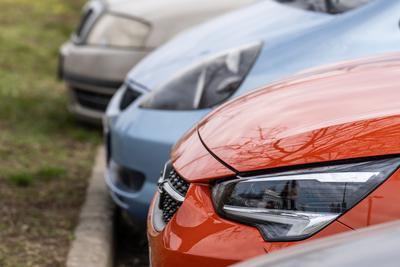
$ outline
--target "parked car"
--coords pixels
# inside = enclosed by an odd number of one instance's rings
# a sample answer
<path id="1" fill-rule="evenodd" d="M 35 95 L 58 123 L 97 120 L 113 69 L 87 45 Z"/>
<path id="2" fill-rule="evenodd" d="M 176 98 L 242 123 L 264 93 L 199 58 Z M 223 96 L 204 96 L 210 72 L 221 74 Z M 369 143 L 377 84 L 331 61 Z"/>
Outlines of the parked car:
<path id="1" fill-rule="evenodd" d="M 170 161 L 166 165 L 148 216 L 148 234 L 152 266 L 220 266 L 224 266 L 307 241 L 373 225 L 400 219 L 400 169 L 400 104 L 395 99 L 400 96 L 399 86 L 400 54 L 391 55 L 346 63 L 313 71 L 287 79 L 231 101 L 208 116 L 186 134 L 173 149 Z"/>
<path id="2" fill-rule="evenodd" d="M 353 232 L 341 234 L 284 250 L 280 252 L 258 257 L 248 261 L 234 265 L 234 267 L 298 267 L 300 262 L 304 266 L 312 267 L 315 266 L 338 267 L 374 267 L 378 266 L 387 267 L 396 267 L 399 265 L 398 260 L 397 249 L 400 245 L 400 236 L 396 234 L 400 233 L 400 222 L 397 221 L 368 228 Z"/>
<path id="3" fill-rule="evenodd" d="M 145 225 L 148 208 L 155 190 L 160 170 L 168 158 L 171 147 L 182 135 L 189 128 L 211 110 L 211 107 L 230 97 L 237 90 L 237 79 L 244 79 L 259 55 L 262 47 L 261 43 L 264 39 L 266 48 L 288 36 L 292 36 L 333 18 L 330 14 L 311 12 L 281 4 L 274 1 L 262 1 L 254 5 L 232 13 L 198 27 L 179 36 L 149 56 L 134 68 L 123 87 L 116 94 L 108 108 L 104 124 L 108 150 L 108 165 L 106 181 L 115 202 L 138 225 Z M 222 70 L 217 76 L 234 87 L 230 90 L 229 85 L 216 95 L 211 95 L 207 103 L 198 103 L 194 104 L 194 95 L 199 67 L 198 63 L 217 68 L 224 66 L 224 61 L 230 59 L 236 69 L 235 55 L 242 58 L 238 77 Z M 150 91 L 165 81 L 169 81 L 155 91 L 169 107 L 161 107 L 162 102 L 155 105 L 143 102 Z M 210 93 L 214 94 L 213 88 L 209 88 Z M 179 77 L 175 78 L 178 72 Z"/>
<path id="4" fill-rule="evenodd" d="M 394 2 L 378 1 L 340 15 L 333 15 L 296 9 L 269 1 L 265 1 L 210 22 L 181 35 L 153 53 L 133 69 L 125 83 L 109 106 L 105 124 L 109 161 L 106 180 L 114 201 L 133 218 L 143 221 L 159 176 L 158 170 L 169 157 L 170 149 L 183 133 L 215 107 L 226 100 L 305 68 L 336 61 L 384 51 L 397 50 L 400 37 L 397 33 L 397 25 L 399 5 Z M 239 51 L 241 47 L 262 41 L 263 45 L 248 73 L 241 74 L 244 81 L 233 86 L 225 93 L 210 97 L 217 102 L 206 103 L 198 108 L 181 108 L 177 103 L 193 103 L 189 96 L 196 90 L 196 82 L 186 83 L 184 78 L 191 75 L 191 69 L 195 69 L 208 59 L 209 67 L 218 66 L 218 53 L 233 55 L 232 49 Z M 167 109 L 150 103 L 154 96 L 171 103 Z M 234 77 L 223 75 L 216 75 L 229 83 Z M 212 84 L 206 89 L 212 93 L 217 88 Z M 187 91 L 175 93 L 173 89 L 175 83 L 178 89 Z M 168 82 L 177 73 L 187 73 Z M 156 93 L 148 98 L 147 93 L 152 91 Z M 227 29 L 226 25 L 230 25 L 232 30 Z M 188 96 L 189 101 L 182 96 Z"/>
<path id="5" fill-rule="evenodd" d="M 80 118 L 90 122 L 101 123 L 101 119 L 111 97 L 120 86 L 129 70 L 150 52 L 165 42 L 177 33 L 189 27 L 226 12 L 252 3 L 257 0 L 207 0 L 203 1 L 191 0 L 92 0 L 84 8 L 81 22 L 69 42 L 63 45 L 60 51 L 60 75 L 65 81 L 69 89 L 70 97 L 69 110 Z"/>
<path id="6" fill-rule="evenodd" d="M 159 175 L 158 170 L 168 158 L 171 146 L 196 122 L 225 100 L 231 98 L 305 68 L 379 52 L 398 50 L 397 19 L 396 10 L 400 8 L 395 2 L 375 1 L 361 8 L 338 15 L 333 15 L 292 8 L 272 1 L 265 1 L 210 22 L 179 36 L 147 57 L 144 61 L 136 66 L 128 76 L 126 82 L 109 106 L 105 123 L 105 128 L 110 165 L 107 171 L 106 180 L 115 203 L 133 219 L 143 223 Z M 217 74 L 204 91 L 202 103 L 195 103 L 195 91 L 200 92 L 197 87 L 200 70 L 207 68 L 212 71 L 224 61 L 241 53 L 247 58 L 240 63 L 242 69 L 238 76 L 234 73 Z M 230 25 L 236 32 L 227 31 L 226 25 Z M 216 87 L 225 86 L 222 91 Z M 269 20 L 265 19 L 268 12 Z"/>

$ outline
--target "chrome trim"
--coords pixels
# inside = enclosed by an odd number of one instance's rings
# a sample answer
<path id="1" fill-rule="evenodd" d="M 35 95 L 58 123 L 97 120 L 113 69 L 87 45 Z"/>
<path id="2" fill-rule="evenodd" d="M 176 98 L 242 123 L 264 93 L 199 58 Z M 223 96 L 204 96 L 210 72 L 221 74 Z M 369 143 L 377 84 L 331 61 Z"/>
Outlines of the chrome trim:
<path id="1" fill-rule="evenodd" d="M 325 213 L 296 211 L 286 210 L 272 210 L 260 208 L 250 208 L 240 207 L 228 205 L 224 205 L 223 210 L 229 214 L 237 216 L 244 218 L 249 218 L 261 221 L 268 222 L 284 224 L 290 225 L 291 227 L 287 235 L 289 236 L 294 235 L 301 235 L 308 234 L 314 231 L 314 229 L 319 228 L 336 219 L 340 214 L 334 213 Z"/>
<path id="2" fill-rule="evenodd" d="M 183 196 L 177 191 L 174 188 L 167 179 L 167 177 L 172 167 L 171 161 L 168 161 L 164 166 L 163 170 L 160 177 L 158 181 L 158 192 L 161 193 L 164 191 L 170 195 L 171 197 L 177 201 L 182 202 L 184 201 L 185 197 Z"/>
<path id="3" fill-rule="evenodd" d="M 243 183 L 257 181 L 275 181 L 298 180 L 314 180 L 318 181 L 322 183 L 364 183 L 374 176 L 379 174 L 379 172 L 341 172 L 333 173 L 326 172 L 328 173 L 309 173 L 289 175 L 275 176 L 277 175 L 265 175 L 255 176 L 250 178 L 238 176 L 239 179 L 244 179 Z"/>
<path id="4" fill-rule="evenodd" d="M 174 199 L 177 201 L 182 202 L 185 200 L 185 197 L 184 197 L 173 188 L 170 183 L 166 181 L 165 183 L 165 180 L 162 186 L 162 187 L 165 191 L 167 193 Z"/>
<path id="5" fill-rule="evenodd" d="M 169 165 L 170 165 L 170 161 L 167 161 L 164 166 L 163 170 L 161 172 L 160 177 L 157 183 L 157 189 L 159 193 L 162 193 L 163 186 L 166 181 L 165 182 L 165 177 L 168 171 Z"/>
<path id="6" fill-rule="evenodd" d="M 160 232 L 164 229 L 166 225 L 162 218 L 163 218 L 163 214 L 159 207 L 159 203 L 160 195 L 156 193 L 156 197 L 154 202 L 153 211 L 153 217 L 152 222 L 153 220 L 153 225 L 154 229 L 158 232 Z"/>

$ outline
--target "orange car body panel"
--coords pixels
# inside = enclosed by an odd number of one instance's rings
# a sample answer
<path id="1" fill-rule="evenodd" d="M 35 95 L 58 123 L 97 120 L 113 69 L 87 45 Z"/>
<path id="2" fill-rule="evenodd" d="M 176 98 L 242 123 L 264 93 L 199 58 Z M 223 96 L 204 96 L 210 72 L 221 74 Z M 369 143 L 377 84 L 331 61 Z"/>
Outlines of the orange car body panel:
<path id="1" fill-rule="evenodd" d="M 400 170 L 397 170 L 383 185 L 379 187 L 366 198 L 348 212 L 338 219 L 341 222 L 354 229 L 356 229 L 400 219 L 400 178 Z"/>
<path id="2" fill-rule="evenodd" d="M 148 237 L 151 249 L 151 253 L 153 267 L 176 267 L 185 266 L 197 267 L 212 266 L 214 267 L 225 266 L 272 251 L 280 249 L 300 243 L 301 242 L 275 242 L 273 243 L 265 242 L 257 229 L 253 227 L 226 220 L 220 217 L 215 213 L 211 199 L 209 187 L 207 185 L 193 184 L 189 190 L 184 202 L 165 229 L 161 232 L 157 232 L 152 225 L 152 212 L 149 213 L 148 224 Z M 306 241 L 350 230 L 350 228 L 337 221 Z"/>
<path id="3" fill-rule="evenodd" d="M 199 126 L 200 135 L 207 147 L 220 159 L 238 171 L 243 172 L 303 164 L 400 153 L 400 104 L 393 100 L 400 98 L 400 60 L 389 60 L 359 66 L 356 62 L 309 76 L 282 82 L 237 99 L 225 105 L 202 121 Z M 191 153 L 186 153 L 188 157 L 192 157 Z"/>
<path id="4" fill-rule="evenodd" d="M 191 183 L 190 188 L 182 205 L 162 232 L 155 231 L 152 224 L 153 206 L 149 209 L 148 232 L 153 266 L 222 266 L 318 238 L 393 220 L 400 219 L 400 170 L 397 171 L 365 199 L 312 237 L 299 242 L 266 242 L 255 227 L 224 219 L 217 214 L 213 206 L 208 183 L 218 179 L 232 177 L 235 173 L 274 169 L 291 166 L 377 156 L 400 154 L 400 53 L 386 58 L 356 61 L 303 74 L 234 100 L 218 109 L 203 120 L 196 129 L 192 129 L 175 147 L 171 157 L 174 168 L 183 178 Z"/>
<path id="5" fill-rule="evenodd" d="M 216 160 L 206 149 L 200 141 L 196 128 L 194 128 L 185 135 L 182 138 L 177 144 L 175 149 L 173 149 L 171 157 L 176 171 L 183 177 L 190 177 L 191 180 L 208 180 L 235 175 L 236 174 Z M 187 151 L 191 151 L 192 157 L 187 156 Z"/>

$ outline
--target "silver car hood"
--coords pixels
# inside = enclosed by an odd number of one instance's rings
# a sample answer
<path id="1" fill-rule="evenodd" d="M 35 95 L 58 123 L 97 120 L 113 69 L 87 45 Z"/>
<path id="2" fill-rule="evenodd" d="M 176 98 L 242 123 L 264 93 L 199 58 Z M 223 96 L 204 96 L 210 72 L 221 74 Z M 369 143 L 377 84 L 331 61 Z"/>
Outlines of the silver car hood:
<path id="1" fill-rule="evenodd" d="M 147 47 L 157 47 L 176 34 L 190 27 L 205 21 L 211 18 L 249 4 L 256 2 L 257 0 L 195 0 L 107 0 L 106 4 L 109 12 L 121 14 L 134 18 L 138 18 L 148 22 L 151 26 L 151 33 L 147 41 Z"/>
<path id="2" fill-rule="evenodd" d="M 164 17 L 178 16 L 182 13 L 188 13 L 190 14 L 194 12 L 199 13 L 210 13 L 220 10 L 226 10 L 246 4 L 257 2 L 254 0 L 204 0 L 200 1 L 196 0 L 126 0 L 107 0 L 106 3 L 109 7 L 110 11 L 143 18 L 148 20 L 150 22 L 155 22 L 163 20 Z"/>

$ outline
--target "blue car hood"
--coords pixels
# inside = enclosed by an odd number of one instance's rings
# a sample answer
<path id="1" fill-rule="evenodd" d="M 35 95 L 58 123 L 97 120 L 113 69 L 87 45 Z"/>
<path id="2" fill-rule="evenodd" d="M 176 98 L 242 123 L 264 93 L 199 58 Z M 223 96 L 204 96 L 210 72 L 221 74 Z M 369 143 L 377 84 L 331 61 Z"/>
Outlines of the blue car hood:
<path id="1" fill-rule="evenodd" d="M 287 76 L 303 70 L 325 64 L 330 64 L 335 62 L 369 56 L 375 54 L 399 51 L 400 47 L 400 31 L 399 27 L 400 1 L 375 0 L 364 6 L 357 9 L 336 17 L 331 20 L 305 31 L 300 35 L 288 37 L 285 41 L 269 45 L 264 47 L 256 63 L 248 75 L 246 79 L 234 96 L 236 96 L 278 80 Z"/>
<path id="2" fill-rule="evenodd" d="M 179 71 L 213 54 L 217 53 L 246 44 L 258 41 L 264 41 L 265 46 L 270 46 L 281 41 L 286 38 L 292 38 L 315 26 L 326 22 L 332 20 L 335 16 L 327 14 L 308 11 L 278 3 L 270 0 L 266 0 L 227 14 L 196 27 L 181 34 L 152 53 L 136 66 L 128 75 L 127 80 L 142 87 L 142 89 L 152 90 Z"/>

